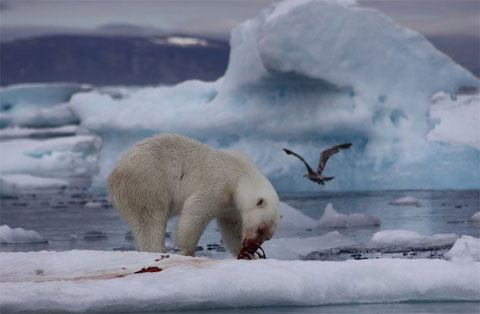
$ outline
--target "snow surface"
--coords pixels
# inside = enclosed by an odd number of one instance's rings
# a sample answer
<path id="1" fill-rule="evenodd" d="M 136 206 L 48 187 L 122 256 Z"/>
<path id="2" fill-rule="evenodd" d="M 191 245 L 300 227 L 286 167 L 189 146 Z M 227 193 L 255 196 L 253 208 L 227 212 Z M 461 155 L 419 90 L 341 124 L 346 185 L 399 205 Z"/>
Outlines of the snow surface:
<path id="1" fill-rule="evenodd" d="M 48 241 L 38 233 L 32 230 L 27 230 L 20 228 L 11 228 L 7 225 L 0 225 L 0 244 L 7 244 L 30 243 L 45 243 Z"/>
<path id="2" fill-rule="evenodd" d="M 471 276 L 480 272 L 480 262 L 458 263 L 442 260 L 414 260 L 388 259 L 336 262 L 304 261 L 281 261 L 273 259 L 251 261 L 225 260 L 213 260 L 174 255 L 157 262 L 161 254 L 132 252 L 80 251 L 54 252 L 43 251 L 23 253 L 0 253 L 0 285 L 2 292 L 0 303 L 1 311 L 57 311 L 128 312 L 184 309 L 248 307 L 257 306 L 302 306 L 329 304 L 417 301 L 480 301 L 480 287 L 477 276 Z M 150 266 L 161 267 L 162 271 L 154 273 L 132 274 L 142 268 Z"/>
<path id="3" fill-rule="evenodd" d="M 416 206 L 421 206 L 419 200 L 413 197 L 409 196 L 405 196 L 397 199 L 389 203 L 392 205 L 399 205 Z"/>
<path id="4" fill-rule="evenodd" d="M 376 226 L 380 226 L 380 218 L 363 214 L 356 213 L 349 215 L 345 215 L 337 212 L 331 203 L 326 206 L 324 214 L 318 221 L 317 226 L 325 228 L 342 228 L 355 227 Z"/>
<path id="5" fill-rule="evenodd" d="M 123 88 L 96 89 L 86 86 L 59 85 L 45 86 L 15 86 L 1 89 L 0 125 L 4 127 L 48 126 L 52 127 L 75 123 L 101 137 L 101 146 L 95 144 L 87 162 L 79 160 L 81 166 L 68 168 L 62 161 L 57 163 L 61 169 L 55 176 L 79 175 L 77 168 L 88 168 L 84 175 L 96 175 L 95 184 L 104 188 L 106 178 L 115 163 L 125 151 L 141 139 L 160 132 L 175 132 L 196 138 L 217 148 L 236 149 L 248 154 L 279 190 L 288 191 L 314 189 L 319 187 L 301 177 L 305 167 L 297 160 L 285 155 L 281 149 L 287 147 L 299 153 L 311 162 L 317 160 L 321 149 L 347 140 L 353 143 L 352 149 L 338 154 L 326 165 L 325 174 L 336 178 L 323 188 L 330 190 L 364 190 L 382 188 L 477 188 L 480 177 L 478 162 L 478 128 L 470 127 L 477 109 L 467 98 L 454 93 L 462 86 L 478 87 L 479 80 L 439 51 L 418 33 L 404 28 L 374 9 L 361 8 L 353 1 L 306 1 L 287 1 L 271 5 L 256 16 L 234 28 L 230 39 L 231 53 L 228 68 L 224 76 L 216 82 L 187 81 L 172 87 L 164 86 L 129 89 Z M 7 160 L 20 158 L 20 166 L 8 163 L 0 169 L 2 173 L 22 172 L 32 174 L 35 168 L 53 170 L 49 159 L 25 159 L 19 148 L 7 153 Z M 431 104 L 431 96 L 442 91 L 457 101 L 444 105 Z M 465 127 L 454 128 L 466 120 Z"/>
<path id="6" fill-rule="evenodd" d="M 7 175 L 0 176 L 0 196 L 15 196 L 22 192 L 21 191 L 29 189 L 42 189 L 59 188 L 68 186 L 69 182 L 63 179 L 59 179 L 40 177 L 24 174 L 13 174 Z"/>
<path id="7" fill-rule="evenodd" d="M 365 245 L 366 248 L 369 248 L 398 251 L 403 251 L 411 249 L 426 248 L 436 248 L 447 247 L 453 245 L 458 238 L 458 235 L 454 234 L 437 234 L 430 236 L 423 236 L 414 231 L 404 230 L 384 230 L 375 233 Z"/>
<path id="8" fill-rule="evenodd" d="M 465 235 L 456 241 L 454 245 L 448 252 L 444 254 L 445 257 L 453 261 L 464 262 L 470 262 L 474 261 L 479 262 L 480 260 L 480 239 L 470 236 Z"/>

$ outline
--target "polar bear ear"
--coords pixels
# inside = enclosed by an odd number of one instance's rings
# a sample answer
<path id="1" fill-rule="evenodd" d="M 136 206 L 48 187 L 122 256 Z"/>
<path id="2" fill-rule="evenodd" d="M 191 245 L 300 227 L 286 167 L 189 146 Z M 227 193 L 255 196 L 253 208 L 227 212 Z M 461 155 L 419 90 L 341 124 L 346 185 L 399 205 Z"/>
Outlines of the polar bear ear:
<path id="1" fill-rule="evenodd" d="M 265 200 L 263 198 L 259 198 L 257 201 L 257 204 L 255 204 L 259 207 L 263 207 L 265 204 Z"/>

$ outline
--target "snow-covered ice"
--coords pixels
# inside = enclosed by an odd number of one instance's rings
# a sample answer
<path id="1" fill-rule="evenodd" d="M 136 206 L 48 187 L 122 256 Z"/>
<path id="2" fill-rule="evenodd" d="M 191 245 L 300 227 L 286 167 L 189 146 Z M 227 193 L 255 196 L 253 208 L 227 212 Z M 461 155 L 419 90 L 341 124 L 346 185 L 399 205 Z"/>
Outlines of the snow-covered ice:
<path id="1" fill-rule="evenodd" d="M 449 247 L 458 239 L 458 235 L 454 234 L 437 234 L 430 236 L 423 236 L 414 231 L 404 230 L 384 230 L 375 233 L 365 245 L 366 248 L 370 248 L 394 251 L 403 251 L 411 249 L 428 248 L 432 249 L 433 248 Z"/>
<path id="2" fill-rule="evenodd" d="M 445 257 L 453 261 L 469 262 L 473 261 L 480 262 L 480 239 L 470 236 L 464 235 L 456 241 L 454 245 L 448 252 L 444 254 Z"/>
<path id="3" fill-rule="evenodd" d="M 418 301 L 480 301 L 480 287 L 477 276 L 471 276 L 480 272 L 480 262 L 456 263 L 444 260 L 412 260 L 390 259 L 336 262 L 304 261 L 281 261 L 273 259 L 251 261 L 225 260 L 214 260 L 173 255 L 160 261 L 160 254 L 132 252 L 82 251 L 52 252 L 43 251 L 24 253 L 0 253 L 0 285 L 2 292 L 0 303 L 1 311 L 63 311 L 122 312 L 188 309 L 247 307 L 260 306 L 304 306 L 330 304 Z M 161 267 L 161 272 L 136 274 L 134 272 L 149 266 Z"/>
<path id="4" fill-rule="evenodd" d="M 389 203 L 392 205 L 398 205 L 415 206 L 421 206 L 420 201 L 417 199 L 413 197 L 409 196 L 405 196 L 397 199 Z"/>
<path id="5" fill-rule="evenodd" d="M 376 226 L 380 226 L 380 219 L 377 217 L 356 213 L 349 215 L 345 215 L 337 212 L 331 203 L 326 206 L 324 214 L 318 221 L 317 227 L 328 228 L 340 228 L 357 227 Z"/>
<path id="6" fill-rule="evenodd" d="M 175 132 L 196 138 L 218 148 L 237 149 L 246 152 L 272 181 L 275 187 L 284 191 L 315 189 L 316 185 L 302 178 L 303 165 L 281 153 L 282 147 L 288 147 L 310 160 L 318 160 L 319 149 L 350 140 L 354 145 L 350 151 L 335 156 L 324 171 L 336 178 L 323 188 L 333 190 L 352 190 L 412 188 L 477 188 L 480 175 L 478 167 L 478 129 L 474 117 L 478 110 L 478 95 L 455 95 L 461 86 L 478 87 L 479 80 L 439 51 L 419 34 L 400 26 L 376 10 L 359 7 L 354 1 L 287 1 L 271 5 L 255 17 L 239 25 L 232 31 L 230 61 L 225 75 L 216 82 L 187 81 L 172 87 L 165 86 L 127 89 L 123 87 L 104 89 L 78 85 L 25 85 L 2 88 L 1 127 L 58 126 L 75 123 L 101 137 L 101 145 L 94 151 L 98 156 L 91 155 L 92 163 L 97 163 L 95 184 L 102 187 L 113 165 L 128 148 L 141 139 L 160 132 Z M 29 173 L 35 168 L 51 169 L 46 158 L 40 160 L 26 159 L 35 166 L 6 164 L 1 170 Z M 76 167 L 61 169 L 60 173 L 71 171 L 76 174 Z M 22 160 L 16 149 L 11 155 Z"/>
<path id="7" fill-rule="evenodd" d="M 38 233 L 32 230 L 26 230 L 22 228 L 11 228 L 7 225 L 0 225 L 0 244 L 7 244 L 30 243 L 45 243 L 48 241 Z"/>

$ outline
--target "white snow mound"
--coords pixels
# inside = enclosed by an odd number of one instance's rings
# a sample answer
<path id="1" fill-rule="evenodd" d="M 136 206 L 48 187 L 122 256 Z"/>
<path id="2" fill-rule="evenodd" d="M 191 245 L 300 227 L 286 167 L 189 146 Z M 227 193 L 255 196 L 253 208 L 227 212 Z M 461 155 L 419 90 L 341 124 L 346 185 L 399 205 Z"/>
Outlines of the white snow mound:
<path id="1" fill-rule="evenodd" d="M 355 227 L 376 226 L 380 226 L 380 218 L 363 214 L 356 213 L 349 215 L 345 215 L 337 212 L 331 203 L 326 206 L 324 214 L 318 221 L 318 226 L 324 228 L 342 228 Z"/>
<path id="2" fill-rule="evenodd" d="M 480 301 L 480 287 L 477 276 L 471 276 L 480 272 L 480 263 L 455 263 L 444 260 L 419 259 L 415 260 L 387 259 L 337 262 L 260 260 L 214 260 L 173 255 L 160 261 L 155 261 L 161 254 L 134 252 L 81 251 L 44 252 L 0 253 L 0 286 L 2 293 L 0 306 L 4 312 L 27 311 L 58 311 L 125 312 L 177 310 L 271 306 L 308 306 L 330 304 L 418 301 Z M 142 268 L 152 266 L 161 267 L 161 272 L 132 274 Z"/>
<path id="3" fill-rule="evenodd" d="M 459 239 L 457 240 L 452 248 L 448 252 L 444 254 L 445 257 L 453 261 L 467 262 L 480 261 L 480 239 L 470 236 L 464 235 Z"/>
<path id="4" fill-rule="evenodd" d="M 404 230 L 384 230 L 375 233 L 365 245 L 367 248 L 384 249 L 390 249 L 402 250 L 420 248 L 424 248 L 445 247 L 453 244 L 459 237 L 455 234 L 437 234 L 430 236 L 423 236 L 414 231 Z"/>
<path id="5" fill-rule="evenodd" d="M 0 228 L 0 243 L 3 244 L 29 243 L 45 243 L 48 241 L 38 233 L 32 230 L 26 230 L 22 228 L 11 228 L 7 225 L 2 225 Z"/>

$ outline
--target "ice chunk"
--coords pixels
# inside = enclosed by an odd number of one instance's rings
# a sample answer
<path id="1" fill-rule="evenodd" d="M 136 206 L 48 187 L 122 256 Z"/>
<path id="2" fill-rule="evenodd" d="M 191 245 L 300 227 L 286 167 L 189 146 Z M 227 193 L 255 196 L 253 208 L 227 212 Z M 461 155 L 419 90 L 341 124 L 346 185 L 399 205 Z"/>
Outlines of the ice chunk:
<path id="1" fill-rule="evenodd" d="M 342 228 L 355 227 L 376 226 L 380 226 L 380 218 L 363 214 L 356 213 L 349 215 L 340 214 L 336 211 L 331 203 L 326 206 L 324 214 L 318 221 L 318 226 L 324 228 Z"/>
<path id="2" fill-rule="evenodd" d="M 321 236 L 302 238 L 274 238 L 264 243 L 263 246 L 268 258 L 273 258 L 281 260 L 297 260 L 314 251 L 322 251 L 335 248 L 336 249 L 347 247 L 352 247 L 358 245 L 356 242 L 343 235 L 337 231 L 333 231 Z"/>
<path id="3" fill-rule="evenodd" d="M 6 244 L 29 243 L 45 243 L 48 241 L 38 233 L 32 230 L 27 230 L 20 228 L 11 228 L 7 225 L 2 225 L 0 228 L 0 244 Z"/>
<path id="4" fill-rule="evenodd" d="M 8 175 L 4 175 L 0 176 L 0 197 L 7 197 L 16 196 L 24 190 L 35 189 L 46 189 L 67 187 L 70 183 L 67 181 L 62 179 L 41 177 L 24 174 L 12 174 Z"/>
<path id="5" fill-rule="evenodd" d="M 392 205 L 398 205 L 413 206 L 417 206 L 417 207 L 421 206 L 419 200 L 413 197 L 409 196 L 405 196 L 397 199 L 389 203 Z"/>
<path id="6" fill-rule="evenodd" d="M 450 95 L 444 92 L 438 92 L 432 97 L 430 107 L 429 116 L 435 123 L 434 128 L 426 135 L 429 140 L 442 142 L 454 145 L 469 145 L 480 150 L 480 125 L 479 121 L 480 115 L 480 94 L 473 94 L 459 95 L 453 100 Z"/>
<path id="7" fill-rule="evenodd" d="M 271 306 L 310 306 L 326 304 L 356 304 L 381 302 L 462 301 L 480 301 L 480 288 L 477 275 L 480 271 L 480 263 L 453 263 L 449 261 L 423 259 L 415 260 L 390 259 L 335 262 L 305 261 L 281 261 L 270 259 L 258 261 L 214 260 L 173 255 L 158 261 L 159 253 L 90 251 L 0 253 L 0 285 L 2 292 L 0 303 L 1 311 L 50 312 L 103 312 L 120 311 L 125 312 L 183 310 Z M 143 267 L 158 266 L 162 271 L 152 273 L 132 274 Z M 252 284 L 252 279 L 257 282 L 262 284 Z"/>
<path id="8" fill-rule="evenodd" d="M 470 262 L 473 261 L 480 262 L 480 239 L 470 236 L 464 235 L 457 240 L 452 248 L 448 252 L 444 254 L 445 257 L 454 261 Z"/>
<path id="9" fill-rule="evenodd" d="M 311 229 L 315 227 L 317 223 L 314 219 L 307 216 L 302 213 L 298 210 L 294 208 L 283 202 L 280 202 L 279 206 L 280 212 L 282 217 L 275 232 L 275 237 L 282 237 L 291 236 L 296 234 L 303 233 L 307 229 Z"/>
<path id="10" fill-rule="evenodd" d="M 365 245 L 366 248 L 379 249 L 391 251 L 404 251 L 409 249 L 428 248 L 428 249 L 443 248 L 453 245 L 458 238 L 457 234 L 436 234 L 432 236 L 423 236 L 414 231 L 402 230 L 384 230 L 375 233 Z"/>
<path id="11" fill-rule="evenodd" d="M 470 217 L 469 220 L 470 221 L 474 223 L 480 223 L 480 211 L 478 212 L 477 212 Z"/>

